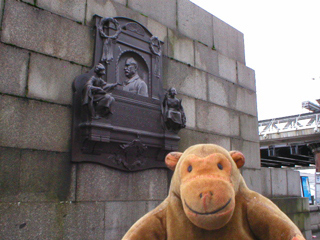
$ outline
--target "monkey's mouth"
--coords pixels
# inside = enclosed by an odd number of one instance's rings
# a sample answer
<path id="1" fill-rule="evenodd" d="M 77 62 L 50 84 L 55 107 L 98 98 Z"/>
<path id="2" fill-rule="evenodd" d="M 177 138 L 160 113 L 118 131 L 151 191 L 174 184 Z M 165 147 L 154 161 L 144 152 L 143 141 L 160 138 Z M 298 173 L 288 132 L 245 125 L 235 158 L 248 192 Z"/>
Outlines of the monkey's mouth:
<path id="1" fill-rule="evenodd" d="M 190 211 L 196 214 L 201 215 L 211 215 L 216 213 L 222 210 L 228 206 L 231 201 L 231 197 L 226 204 L 219 208 L 211 212 L 206 213 L 198 212 L 192 209 L 186 202 L 187 201 L 183 201 L 185 202 L 185 204 Z"/>

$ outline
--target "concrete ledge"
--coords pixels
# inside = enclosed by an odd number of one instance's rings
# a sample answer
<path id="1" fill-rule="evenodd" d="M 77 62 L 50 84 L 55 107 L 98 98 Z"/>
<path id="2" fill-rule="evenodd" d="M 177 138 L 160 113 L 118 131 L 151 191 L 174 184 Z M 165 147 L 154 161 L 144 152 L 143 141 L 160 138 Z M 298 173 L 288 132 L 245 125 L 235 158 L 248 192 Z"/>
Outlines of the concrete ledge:
<path id="1" fill-rule="evenodd" d="M 248 187 L 248 188 L 261 194 L 262 193 L 261 182 L 256 180 L 259 179 L 261 175 L 261 170 L 259 169 L 250 169 L 245 167 L 241 169 L 241 171 L 242 175 Z"/>

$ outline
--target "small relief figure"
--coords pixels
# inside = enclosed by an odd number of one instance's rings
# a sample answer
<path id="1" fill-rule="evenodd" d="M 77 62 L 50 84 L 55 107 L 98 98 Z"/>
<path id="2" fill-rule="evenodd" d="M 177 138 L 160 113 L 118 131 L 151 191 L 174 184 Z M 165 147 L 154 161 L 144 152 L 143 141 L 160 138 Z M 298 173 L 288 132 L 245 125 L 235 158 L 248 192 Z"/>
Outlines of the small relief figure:
<path id="1" fill-rule="evenodd" d="M 113 84 L 107 84 L 101 77 L 106 74 L 104 65 L 100 63 L 94 68 L 95 75 L 91 77 L 85 85 L 83 92 L 83 99 L 82 104 L 88 106 L 90 116 L 94 119 L 100 119 L 101 117 L 105 117 L 110 113 L 112 113 L 111 108 L 112 105 L 115 100 L 109 92 L 113 90 L 116 86 L 121 84 L 117 83 Z"/>
<path id="2" fill-rule="evenodd" d="M 169 131 L 172 131 L 177 133 L 181 128 L 185 128 L 186 126 L 186 118 L 181 102 L 176 96 L 177 92 L 175 88 L 170 88 L 167 93 L 163 102 L 163 107 L 164 121 Z"/>
<path id="3" fill-rule="evenodd" d="M 138 74 L 138 64 L 134 58 L 131 57 L 126 60 L 124 69 L 125 75 L 128 79 L 124 81 L 124 85 L 123 90 L 125 91 L 134 93 L 143 96 L 148 97 L 148 88 L 146 83 L 142 80 Z"/>

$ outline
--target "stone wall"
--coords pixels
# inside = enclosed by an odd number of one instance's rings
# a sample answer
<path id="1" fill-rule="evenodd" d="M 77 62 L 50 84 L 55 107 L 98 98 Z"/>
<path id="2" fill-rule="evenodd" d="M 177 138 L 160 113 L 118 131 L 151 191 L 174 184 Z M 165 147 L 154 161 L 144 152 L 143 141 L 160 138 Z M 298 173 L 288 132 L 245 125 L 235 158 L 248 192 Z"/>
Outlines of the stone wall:
<path id="1" fill-rule="evenodd" d="M 70 155 L 72 82 L 77 75 L 86 71 L 91 67 L 93 55 L 93 46 L 92 15 L 97 14 L 104 17 L 125 16 L 141 23 L 164 42 L 164 84 L 166 88 L 175 86 L 183 103 L 187 117 L 187 128 L 180 132 L 181 139 L 179 148 L 182 152 L 190 145 L 198 143 L 216 143 L 228 149 L 237 149 L 243 152 L 247 159 L 245 167 L 242 172 L 250 188 L 261 192 L 258 127 L 256 104 L 255 75 L 253 70 L 245 66 L 243 34 L 209 13 L 187 0 L 167 0 L 161 2 L 154 0 L 22 0 L 0 0 L 1 37 L 0 50 L 1 75 L 0 81 L 0 239 L 95 239 L 118 240 L 139 217 L 156 206 L 166 197 L 169 183 L 167 169 L 150 170 L 133 173 L 125 173 L 95 164 L 70 164 Z"/>

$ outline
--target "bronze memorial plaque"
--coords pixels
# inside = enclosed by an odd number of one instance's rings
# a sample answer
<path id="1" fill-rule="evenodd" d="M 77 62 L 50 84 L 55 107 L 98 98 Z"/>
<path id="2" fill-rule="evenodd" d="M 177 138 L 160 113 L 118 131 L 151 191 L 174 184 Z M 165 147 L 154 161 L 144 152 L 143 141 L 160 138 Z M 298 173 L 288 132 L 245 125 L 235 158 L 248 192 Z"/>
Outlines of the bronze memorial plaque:
<path id="1" fill-rule="evenodd" d="M 77 77 L 73 84 L 73 123 L 72 146 L 72 162 L 94 162 L 125 171 L 135 171 L 144 169 L 165 167 L 164 158 L 168 152 L 177 150 L 179 138 L 177 134 L 180 129 L 185 127 L 186 119 L 180 100 L 175 97 L 177 92 L 172 86 L 166 94 L 162 85 L 162 42 L 142 25 L 135 21 L 124 17 L 106 18 L 95 16 L 95 47 L 93 67 L 90 71 Z"/>

